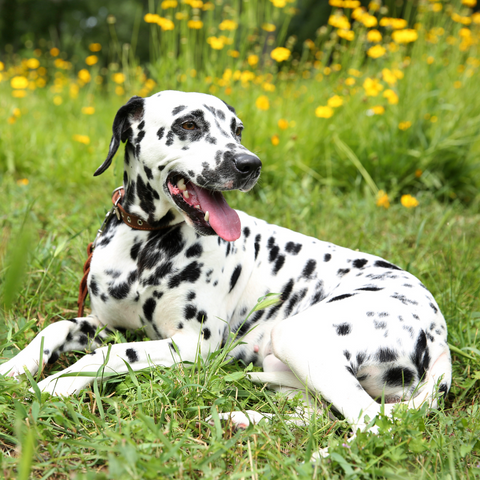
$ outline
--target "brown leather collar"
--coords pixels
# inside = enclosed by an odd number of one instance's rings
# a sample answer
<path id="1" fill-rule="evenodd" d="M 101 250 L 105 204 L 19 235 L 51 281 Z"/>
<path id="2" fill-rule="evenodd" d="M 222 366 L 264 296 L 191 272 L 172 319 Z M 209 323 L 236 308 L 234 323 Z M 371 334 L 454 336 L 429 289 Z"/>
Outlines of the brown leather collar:
<path id="1" fill-rule="evenodd" d="M 125 224 L 134 229 L 141 230 L 145 230 L 149 231 L 163 229 L 169 226 L 163 226 L 153 227 L 146 221 L 137 216 L 127 212 L 122 206 L 121 203 L 125 195 L 125 191 L 123 186 L 114 190 L 112 197 L 112 202 L 114 206 L 114 210 L 116 215 L 119 220 L 121 219 Z"/>

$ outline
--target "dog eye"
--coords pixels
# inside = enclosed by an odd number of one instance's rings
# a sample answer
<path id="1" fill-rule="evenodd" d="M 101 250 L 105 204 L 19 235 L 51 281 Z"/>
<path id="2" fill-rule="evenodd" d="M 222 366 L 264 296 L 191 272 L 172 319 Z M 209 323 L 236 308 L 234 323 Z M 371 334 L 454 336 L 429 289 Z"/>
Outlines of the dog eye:
<path id="1" fill-rule="evenodd" d="M 195 123 L 190 121 L 191 122 L 186 122 L 182 124 L 182 128 L 186 130 L 194 130 L 198 127 L 197 126 Z"/>
<path id="2" fill-rule="evenodd" d="M 241 136 L 243 129 L 243 127 L 238 127 L 235 132 L 236 137 L 237 136 Z"/>

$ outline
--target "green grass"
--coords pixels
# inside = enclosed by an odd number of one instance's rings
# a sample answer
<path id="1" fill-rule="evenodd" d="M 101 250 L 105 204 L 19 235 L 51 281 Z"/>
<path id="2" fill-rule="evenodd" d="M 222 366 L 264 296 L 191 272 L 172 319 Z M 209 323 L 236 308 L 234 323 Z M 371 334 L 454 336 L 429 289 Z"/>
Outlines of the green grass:
<path id="1" fill-rule="evenodd" d="M 332 29 L 321 29 L 314 46 L 278 67 L 269 57 L 268 36 L 255 25 L 256 10 L 266 3 L 252 1 L 240 12 L 235 1 L 232 9 L 202 12 L 204 31 L 190 31 L 183 24 L 166 33 L 152 25 L 152 59 L 146 70 L 138 69 L 130 50 L 119 48 L 105 70 L 93 65 L 90 82 L 80 85 L 73 72 L 85 67 L 81 60 L 69 72 L 54 66 L 54 58 L 45 50 L 39 57 L 48 84 L 14 99 L 9 79 L 19 75 L 36 76 L 12 57 L 0 77 L 0 117 L 4 123 L 0 137 L 0 357 L 11 358 L 50 322 L 75 316 L 77 292 L 88 243 L 92 240 L 110 204 L 110 192 L 122 182 L 122 154 L 107 173 L 94 179 L 93 173 L 106 157 L 114 113 L 132 94 L 171 88 L 215 93 L 235 107 L 246 126 L 243 144 L 260 155 L 265 165 L 258 185 L 248 194 L 232 192 L 226 196 L 232 206 L 269 221 L 344 246 L 380 255 L 417 275 L 432 292 L 447 320 L 453 363 L 453 386 L 444 404 L 436 411 L 399 411 L 393 421 L 379 418 L 380 435 L 360 434 L 355 441 L 344 447 L 350 429 L 341 419 L 334 421 L 320 411 L 305 428 L 286 425 L 285 418 L 295 405 L 244 379 L 245 366 L 225 364 L 218 355 L 204 365 L 187 365 L 130 373 L 93 386 L 77 397 L 61 399 L 27 391 L 36 381 L 80 358 L 71 353 L 41 375 L 18 382 L 0 377 L 0 470 L 5 478 L 175 478 L 472 478 L 480 476 L 480 352 L 478 336 L 480 325 L 479 157 L 480 147 L 480 97 L 476 78 L 480 64 L 476 43 L 460 51 L 460 27 L 446 12 L 419 11 L 419 40 L 375 60 L 366 56 L 365 28 L 356 22 L 354 42 L 340 41 Z M 249 409 L 279 413 L 274 421 L 234 433 L 228 426 L 204 421 L 216 412 Z M 366 78 L 377 78 L 386 90 L 382 68 L 399 69 L 405 74 L 393 87 L 400 102 L 391 106 L 384 97 L 369 97 L 362 85 Z M 229 34 L 242 54 L 235 60 L 225 50 L 210 52 L 204 38 L 220 34 L 217 23 L 227 17 L 237 20 L 242 28 Z M 315 108 L 337 93 L 345 100 L 329 119 L 315 117 Z M 267 2 L 260 21 L 276 21 L 280 39 L 289 19 Z M 329 446 L 331 457 L 312 466 L 308 460 L 313 451 Z M 254 72 L 248 83 L 225 76 L 227 69 Z M 402 194 L 414 194 L 420 206 L 409 210 L 398 202 Z M 386 190 L 392 203 L 389 209 L 376 206 L 378 188 Z M 112 73 L 125 72 L 124 93 L 116 94 Z M 425 39 L 433 27 L 445 29 L 434 44 Z M 262 95 L 268 96 L 269 110 L 259 110 L 255 102 Z M 355 85 L 347 86 L 350 67 L 360 70 Z M 250 67 L 245 59 L 252 53 L 261 57 L 257 67 Z M 367 115 L 376 104 L 386 107 L 384 115 Z M 74 140 L 74 135 L 89 136 L 88 146 Z M 94 116 L 80 113 L 84 106 L 95 106 Z M 397 125 L 407 120 L 412 125 L 402 132 Z M 280 129 L 278 119 L 287 119 L 288 129 Z M 466 16 L 458 1 L 452 8 Z M 98 75 L 104 78 L 101 86 L 92 81 Z M 385 46 L 391 33 L 383 28 Z M 147 83 L 146 71 L 157 86 Z M 471 25 L 472 34 L 478 36 L 478 27 Z M 54 77 L 62 84 L 52 89 Z M 324 70 L 339 64 L 340 70 Z M 126 341 L 119 333 L 114 341 Z M 451 35 L 458 43 L 446 42 Z M 169 48 L 180 48 L 169 56 Z M 271 143 L 276 134 L 280 144 Z"/>

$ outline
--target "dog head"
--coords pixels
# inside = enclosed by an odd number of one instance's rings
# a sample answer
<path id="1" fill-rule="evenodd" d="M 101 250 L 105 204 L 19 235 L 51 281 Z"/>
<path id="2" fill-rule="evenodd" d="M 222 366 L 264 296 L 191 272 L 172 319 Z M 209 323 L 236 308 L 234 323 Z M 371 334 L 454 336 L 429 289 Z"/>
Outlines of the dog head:
<path id="1" fill-rule="evenodd" d="M 113 134 L 107 158 L 94 174 L 99 175 L 109 167 L 121 141 L 126 142 L 125 169 L 124 182 L 132 187 L 138 197 L 146 196 L 151 199 L 151 207 L 155 208 L 155 201 L 159 204 L 167 202 L 169 209 L 174 208 L 201 235 L 216 234 L 228 241 L 236 240 L 240 235 L 240 221 L 236 212 L 228 206 L 221 192 L 236 189 L 247 192 L 254 186 L 260 176 L 261 160 L 240 144 L 243 126 L 234 109 L 218 98 L 207 94 L 164 91 L 147 98 L 133 97 L 118 111 L 113 124 Z M 148 204 L 144 199 L 142 208 L 148 216 L 152 213 Z"/>

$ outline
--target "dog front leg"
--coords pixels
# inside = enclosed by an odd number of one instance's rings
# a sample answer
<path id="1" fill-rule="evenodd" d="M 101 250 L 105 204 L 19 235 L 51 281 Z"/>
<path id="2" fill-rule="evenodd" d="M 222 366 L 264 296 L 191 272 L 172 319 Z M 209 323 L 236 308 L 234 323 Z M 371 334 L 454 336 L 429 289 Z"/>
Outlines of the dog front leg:
<path id="1" fill-rule="evenodd" d="M 177 334 L 168 339 L 152 341 L 117 344 L 99 348 L 90 354 L 85 356 L 70 367 L 42 381 L 38 384 L 41 391 L 60 396 L 67 396 L 78 392 L 97 379 L 104 380 L 112 374 L 128 373 L 127 363 L 133 371 L 137 371 L 155 365 L 168 367 L 183 361 L 195 362 L 198 343 L 198 336 Z"/>
<path id="2" fill-rule="evenodd" d="M 104 325 L 95 316 L 91 316 L 83 318 L 76 318 L 57 322 L 50 325 L 43 329 L 26 348 L 21 351 L 14 357 L 0 366 L 0 374 L 15 377 L 23 373 L 25 367 L 32 375 L 38 370 L 41 357 L 43 365 L 47 363 L 54 363 L 58 358 L 61 353 L 76 350 L 84 350 L 87 348 L 97 348 L 101 343 L 101 339 L 106 337 L 108 334 L 105 330 Z"/>

